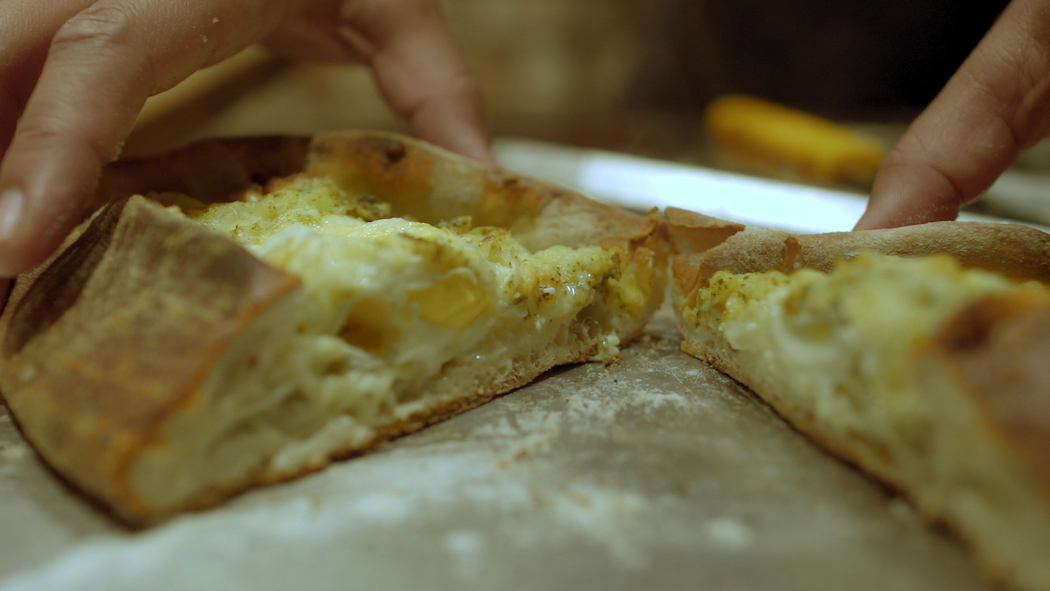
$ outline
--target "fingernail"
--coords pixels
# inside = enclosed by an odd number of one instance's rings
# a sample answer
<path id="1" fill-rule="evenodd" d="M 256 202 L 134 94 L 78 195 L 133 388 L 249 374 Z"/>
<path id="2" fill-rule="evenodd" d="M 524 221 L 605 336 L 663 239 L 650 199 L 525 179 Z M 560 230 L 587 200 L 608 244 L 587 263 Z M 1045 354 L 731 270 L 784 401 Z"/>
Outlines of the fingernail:
<path id="1" fill-rule="evenodd" d="M 10 240 L 14 236 L 21 218 L 25 199 L 21 190 L 15 188 L 11 188 L 0 193 L 0 242 Z"/>

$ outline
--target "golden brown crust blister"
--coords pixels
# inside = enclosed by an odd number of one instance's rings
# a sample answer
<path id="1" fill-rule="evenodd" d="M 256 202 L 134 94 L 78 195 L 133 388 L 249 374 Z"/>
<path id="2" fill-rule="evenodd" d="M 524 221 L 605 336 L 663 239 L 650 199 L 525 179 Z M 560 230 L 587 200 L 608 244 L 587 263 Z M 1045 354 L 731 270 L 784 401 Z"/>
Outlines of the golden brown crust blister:
<path id="1" fill-rule="evenodd" d="M 922 256 L 940 253 L 952 254 L 966 267 L 990 270 L 1015 280 L 1036 280 L 1050 283 L 1050 235 L 1033 228 L 1018 224 L 978 222 L 938 222 L 892 229 L 816 234 L 794 234 L 777 230 L 750 229 L 727 232 L 727 226 L 712 222 L 713 218 L 679 210 L 667 218 L 678 249 L 673 265 L 674 283 L 679 292 L 688 295 L 703 287 L 714 273 L 721 270 L 734 273 L 762 272 L 776 270 L 788 272 L 802 267 L 829 272 L 837 259 L 849 259 L 864 251 L 901 256 Z"/>
<path id="2" fill-rule="evenodd" d="M 389 133 L 349 132 L 290 138 L 282 137 L 202 141 L 165 156 L 113 164 L 104 171 L 94 203 L 102 208 L 73 232 L 59 251 L 40 267 L 20 277 L 0 321 L 0 389 L 26 436 L 53 468 L 130 523 L 148 523 L 172 511 L 208 505 L 237 491 L 215 488 L 185 506 L 158 508 L 135 494 L 129 483 L 130 466 L 176 410 L 193 402 L 198 388 L 225 350 L 263 311 L 301 291 L 299 279 L 264 264 L 232 240 L 214 233 L 135 194 L 182 192 L 204 202 L 221 201 L 268 180 L 299 173 L 331 176 L 346 188 L 373 194 L 394 205 L 394 214 L 432 222 L 470 214 L 476 224 L 508 227 L 527 248 L 537 249 L 556 244 L 622 246 L 628 251 L 631 265 L 652 282 L 649 297 L 630 332 L 637 333 L 661 302 L 668 244 L 659 221 L 600 204 L 557 186 L 512 175 L 409 138 Z M 378 443 L 473 407 L 530 380 L 554 364 L 579 362 L 596 351 L 577 351 L 565 359 L 538 358 L 455 399 L 442 401 L 425 411 L 379 429 L 375 438 L 356 449 L 335 450 L 331 456 L 353 456 Z M 238 490 L 257 483 L 235 484 Z"/>

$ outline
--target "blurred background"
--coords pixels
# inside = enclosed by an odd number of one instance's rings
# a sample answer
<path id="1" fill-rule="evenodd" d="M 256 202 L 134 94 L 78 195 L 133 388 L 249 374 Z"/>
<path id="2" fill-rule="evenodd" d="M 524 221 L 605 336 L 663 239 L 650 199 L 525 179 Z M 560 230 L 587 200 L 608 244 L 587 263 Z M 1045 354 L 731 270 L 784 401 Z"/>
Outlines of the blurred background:
<path id="1" fill-rule="evenodd" d="M 756 0 L 442 0 L 447 20 L 484 92 L 492 135 L 540 140 L 566 146 L 598 148 L 680 162 L 734 169 L 740 163 L 724 159 L 713 148 L 703 120 L 704 109 L 717 96 L 735 93 L 755 95 L 828 118 L 889 146 L 915 114 L 933 97 L 989 27 L 1006 2 L 999 0 L 963 4 L 949 0 L 796 0 L 790 3 Z M 282 62 L 253 47 L 228 62 L 201 72 L 173 91 L 152 98 L 124 152 L 127 157 L 162 151 L 199 137 L 311 132 L 330 129 L 365 128 L 405 131 L 405 125 L 394 116 L 378 96 L 368 71 L 361 67 Z M 864 180 L 853 188 L 865 191 Z"/>
<path id="2" fill-rule="evenodd" d="M 686 159 L 699 131 L 693 124 L 711 98 L 728 93 L 755 94 L 841 121 L 905 122 L 936 93 L 1003 8 L 1005 1 L 962 4 L 948 0 L 927 0 L 920 3 L 895 0 L 799 0 L 788 3 L 759 0 L 443 0 L 446 17 L 484 91 L 493 134 L 532 137 L 578 145 L 591 145 Z M 368 72 L 360 67 L 281 63 L 255 48 L 152 102 L 128 148 L 134 152 L 165 148 L 202 135 L 243 135 L 263 132 L 301 133 L 338 128 L 404 129 L 378 97 Z"/>
<path id="3" fill-rule="evenodd" d="M 444 0 L 445 16 L 485 94 L 491 129 L 495 135 L 519 135 L 575 143 L 608 144 L 630 143 L 630 123 L 615 120 L 642 57 L 645 31 L 657 12 L 659 0 Z M 307 133 L 323 129 L 370 128 L 405 131 L 405 127 L 379 98 L 368 71 L 361 67 L 281 62 L 268 57 L 264 50 L 253 48 L 230 61 L 202 72 L 173 91 L 152 100 L 127 146 L 126 155 L 165 149 L 196 137 L 280 133 Z"/>

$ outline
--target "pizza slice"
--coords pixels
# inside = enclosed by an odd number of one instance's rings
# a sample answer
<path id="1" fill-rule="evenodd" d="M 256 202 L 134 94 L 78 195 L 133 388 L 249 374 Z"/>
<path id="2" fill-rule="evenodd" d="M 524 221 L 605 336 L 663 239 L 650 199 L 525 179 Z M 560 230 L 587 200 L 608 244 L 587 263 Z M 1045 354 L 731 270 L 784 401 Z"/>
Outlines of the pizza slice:
<path id="1" fill-rule="evenodd" d="M 131 525 L 147 524 L 177 512 L 211 505 L 247 488 L 295 477 L 472 407 L 526 383 L 554 365 L 608 358 L 640 331 L 663 297 L 668 247 L 660 224 L 556 187 L 506 174 L 413 140 L 388 134 L 345 133 L 303 138 L 207 141 L 168 156 L 113 165 L 104 175 L 97 200 L 104 204 L 43 266 L 19 278 L 0 321 L 0 389 L 25 436 L 55 470 Z"/>
<path id="2" fill-rule="evenodd" d="M 949 525 L 996 578 L 1027 589 L 1050 590 L 1050 288 L 1050 236 L 1029 228 L 1003 224 L 943 223 L 894 230 L 806 236 L 758 230 L 678 211 L 668 213 L 681 254 L 674 263 L 674 302 L 686 351 L 707 361 L 750 388 L 794 426 L 831 451 L 903 492 L 928 519 Z"/>

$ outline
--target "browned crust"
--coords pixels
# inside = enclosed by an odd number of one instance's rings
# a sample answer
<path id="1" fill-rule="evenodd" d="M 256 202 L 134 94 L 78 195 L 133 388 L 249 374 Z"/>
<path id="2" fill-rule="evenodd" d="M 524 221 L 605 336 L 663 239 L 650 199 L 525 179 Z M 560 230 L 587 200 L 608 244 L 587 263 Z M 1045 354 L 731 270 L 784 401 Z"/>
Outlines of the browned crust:
<path id="1" fill-rule="evenodd" d="M 668 207 L 664 213 L 676 251 L 680 253 L 695 253 L 704 252 L 720 244 L 735 234 L 745 230 L 745 225 L 674 207 Z"/>
<path id="2" fill-rule="evenodd" d="M 734 233 L 716 246 L 700 250 L 680 250 L 673 263 L 674 283 L 679 292 L 688 297 L 707 284 L 711 275 L 720 270 L 735 273 L 763 272 L 773 270 L 790 271 L 802 267 L 830 271 L 837 259 L 849 259 L 863 251 L 902 256 L 921 256 L 942 253 L 952 254 L 966 267 L 990 270 L 1015 280 L 1036 280 L 1050 283 L 1050 235 L 1030 227 L 1016 224 L 977 222 L 935 222 L 926 224 L 892 229 L 808 235 L 796 235 L 774 230 L 750 230 Z M 712 231 L 705 229 L 690 229 L 695 234 Z M 672 232 L 676 231 L 672 221 Z"/>
<path id="3" fill-rule="evenodd" d="M 644 242 L 662 231 L 655 220 L 596 202 L 557 185 L 508 173 L 420 141 L 398 135 L 368 132 L 316 135 L 310 146 L 304 171 L 334 178 L 349 189 L 380 195 L 393 204 L 395 215 L 408 215 L 430 223 L 465 215 L 471 216 L 476 224 L 511 228 L 517 239 L 534 251 L 556 244 L 579 246 L 598 244 L 615 245 Z"/>
<path id="4" fill-rule="evenodd" d="M 171 191 L 185 193 L 205 202 L 217 202 L 274 178 L 300 172 L 331 177 L 350 190 L 380 195 L 394 205 L 394 214 L 433 223 L 466 215 L 473 216 L 475 224 L 512 228 L 525 244 L 534 249 L 560 243 L 572 246 L 608 243 L 620 244 L 660 232 L 654 220 L 602 204 L 554 184 L 511 174 L 415 139 L 393 133 L 361 131 L 321 133 L 311 137 L 270 137 L 203 140 L 164 156 L 115 163 L 104 170 L 95 202 L 99 205 L 132 195 Z M 589 215 L 589 223 L 556 224 L 559 217 Z"/>
<path id="5" fill-rule="evenodd" d="M 194 399 L 198 387 L 225 349 L 263 310 L 299 288 L 299 279 L 265 265 L 233 241 L 209 231 L 131 193 L 179 191 L 211 203 L 275 178 L 299 172 L 331 176 L 348 188 L 370 192 L 394 203 L 395 213 L 433 222 L 462 215 L 473 215 L 475 223 L 508 226 L 528 248 L 539 249 L 553 244 L 621 246 L 628 250 L 627 266 L 651 283 L 647 302 L 630 330 L 635 335 L 662 300 L 667 253 L 666 229 L 658 221 L 597 203 L 556 186 L 511 175 L 410 138 L 385 133 L 347 132 L 304 138 L 264 138 L 202 141 L 169 155 L 114 164 L 105 170 L 95 201 L 107 205 L 73 232 L 60 251 L 43 265 L 21 277 L 0 320 L 0 389 L 26 436 L 53 468 L 130 523 L 149 523 L 165 512 L 136 497 L 128 485 L 129 468 L 171 414 Z M 519 367 L 515 373 L 383 429 L 366 448 L 473 407 L 532 379 L 553 364 Z M 210 505 L 237 491 L 213 489 L 188 508 Z M 580 362 L 591 353 L 571 350 L 556 363 Z M 336 454 L 344 458 L 366 451 L 352 448 Z"/>
<path id="6" fill-rule="evenodd" d="M 299 288 L 299 279 L 269 267 L 226 238 L 212 234 L 138 196 L 109 206 L 31 282 L 23 281 L 0 320 L 3 364 L 0 368 L 0 389 L 26 436 L 53 468 L 102 502 L 137 511 L 137 501 L 127 486 L 128 470 L 142 448 L 155 436 L 167 416 L 192 401 L 197 389 L 224 348 L 266 307 Z"/>

